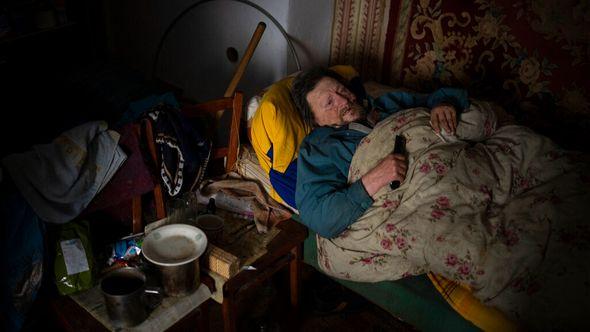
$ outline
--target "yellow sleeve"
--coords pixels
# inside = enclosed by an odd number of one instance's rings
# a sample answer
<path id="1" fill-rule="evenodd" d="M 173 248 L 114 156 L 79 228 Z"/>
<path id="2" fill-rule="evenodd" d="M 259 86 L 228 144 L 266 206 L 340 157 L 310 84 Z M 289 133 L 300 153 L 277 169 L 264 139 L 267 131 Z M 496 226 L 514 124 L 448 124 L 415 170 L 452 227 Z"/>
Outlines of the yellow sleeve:
<path id="1" fill-rule="evenodd" d="M 261 166 L 268 175 L 272 162 L 266 154 L 272 145 L 272 142 L 265 124 L 269 124 L 273 122 L 276 115 L 276 111 L 273 105 L 268 103 L 261 103 L 256 112 L 252 120 L 251 131 L 251 143 Z"/>
<path id="2" fill-rule="evenodd" d="M 277 172 L 284 173 L 292 162 L 297 158 L 300 145 L 307 133 L 301 117 L 295 107 L 290 90 L 294 77 L 288 77 L 275 83 L 264 93 L 259 106 L 252 120 L 251 131 L 251 142 L 261 166 L 266 173 L 270 173 L 271 168 Z M 339 65 L 330 68 L 349 80 L 359 74 L 352 66 Z M 283 201 L 273 188 L 271 196 L 279 202 Z M 272 146 L 273 152 L 272 161 L 268 154 L 269 150 Z"/>

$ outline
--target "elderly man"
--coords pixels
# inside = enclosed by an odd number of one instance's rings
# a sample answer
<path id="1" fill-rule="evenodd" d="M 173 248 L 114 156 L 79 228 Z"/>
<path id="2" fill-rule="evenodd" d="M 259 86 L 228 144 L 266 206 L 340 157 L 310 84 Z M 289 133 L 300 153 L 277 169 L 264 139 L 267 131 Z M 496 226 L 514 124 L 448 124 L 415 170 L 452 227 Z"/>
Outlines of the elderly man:
<path id="1" fill-rule="evenodd" d="M 366 97 L 361 93 L 355 95 L 348 86 L 347 82 L 335 72 L 322 68 L 313 68 L 298 75 L 293 84 L 292 91 L 293 98 L 307 125 L 315 128 L 304 140 L 301 145 L 298 160 L 296 194 L 296 204 L 303 222 L 322 237 L 332 238 L 337 236 L 360 217 L 373 202 L 371 196 L 383 187 L 394 181 L 403 181 L 406 175 L 407 165 L 406 156 L 399 154 L 389 154 L 359 180 L 351 184 L 347 182 L 350 163 L 360 140 L 367 135 L 367 129 L 397 111 L 417 107 L 431 107 L 431 124 L 437 133 L 442 130 L 453 134 L 457 125 L 457 112 L 469 107 L 466 90 L 442 88 L 429 95 L 400 92 L 389 93 L 375 100 Z"/>
<path id="2" fill-rule="evenodd" d="M 497 127 L 496 111 L 489 101 L 473 100 L 469 106 L 464 90 L 441 89 L 428 96 L 412 94 L 390 94 L 368 103 L 370 109 L 380 107 L 379 113 L 369 112 L 366 117 L 360 101 L 334 74 L 321 70 L 314 70 L 300 75 L 293 85 L 294 97 L 307 121 L 316 127 L 302 142 L 299 155 L 296 200 L 301 220 L 320 235 L 316 240 L 319 267 L 330 276 L 353 281 L 374 282 L 399 279 L 428 272 L 451 282 L 467 286 L 475 298 L 487 306 L 496 308 L 511 321 L 531 331 L 590 330 L 586 317 L 590 307 L 590 275 L 589 246 L 583 231 L 588 229 L 588 203 L 590 196 L 586 183 L 590 164 L 577 153 L 561 149 L 547 138 L 525 127 L 516 125 Z M 394 132 L 408 138 L 409 166 L 403 156 L 388 154 Z M 369 124 L 382 121 L 361 144 L 361 140 L 366 134 L 357 130 L 359 122 Z M 423 109 L 406 111 L 398 116 L 384 118 L 395 111 L 416 106 L 431 108 L 430 114 Z M 455 111 L 462 111 L 454 139 L 441 132 L 455 130 Z M 386 185 L 395 180 L 405 181 L 399 190 L 391 191 Z M 477 314 L 496 324 L 498 318 L 482 311 Z M 483 330 L 502 330 L 515 329 L 489 325 Z"/>

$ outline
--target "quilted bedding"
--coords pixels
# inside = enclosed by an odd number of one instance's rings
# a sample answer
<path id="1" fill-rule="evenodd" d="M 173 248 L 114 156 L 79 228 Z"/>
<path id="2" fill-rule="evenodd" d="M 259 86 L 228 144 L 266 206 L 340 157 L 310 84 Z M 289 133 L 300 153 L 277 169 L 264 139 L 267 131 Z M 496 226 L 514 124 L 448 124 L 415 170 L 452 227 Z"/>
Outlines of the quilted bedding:
<path id="1" fill-rule="evenodd" d="M 583 318 L 590 309 L 590 189 L 590 163 L 587 155 L 561 149 L 550 140 L 524 127 L 512 125 L 496 128 L 496 119 L 490 103 L 473 102 L 471 108 L 461 115 L 456 138 L 434 134 L 429 124 L 429 113 L 424 109 L 413 109 L 395 114 L 380 123 L 359 145 L 350 167 L 349 182 L 356 181 L 388 153 L 393 150 L 394 136 L 399 133 L 405 137 L 409 163 L 407 178 L 397 190 L 383 188 L 374 195 L 374 203 L 361 218 L 338 237 L 331 239 L 318 238 L 318 264 L 328 274 L 338 278 L 360 281 L 396 280 L 407 276 L 430 272 L 458 282 L 471 289 L 474 295 L 488 305 L 495 306 L 516 321 L 533 330 L 568 329 L 587 329 L 589 322 Z"/>

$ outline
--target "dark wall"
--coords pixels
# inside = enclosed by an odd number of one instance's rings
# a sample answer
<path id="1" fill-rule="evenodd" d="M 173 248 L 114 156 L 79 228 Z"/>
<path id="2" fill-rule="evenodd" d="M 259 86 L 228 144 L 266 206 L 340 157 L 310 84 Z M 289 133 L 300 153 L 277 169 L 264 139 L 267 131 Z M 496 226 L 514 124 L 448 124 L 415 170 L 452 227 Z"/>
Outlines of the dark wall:
<path id="1" fill-rule="evenodd" d="M 141 75 L 118 63 L 115 59 L 107 57 L 103 10 L 100 1 L 67 1 L 66 19 L 59 19 L 60 13 L 55 1 L 12 0 L 0 7 L 4 20 L 4 33 L 0 35 L 0 96 L 2 119 L 0 123 L 0 156 L 27 149 L 34 144 L 46 143 L 65 130 L 86 121 L 97 120 L 115 121 L 126 109 L 129 102 L 144 96 L 154 91 Z M 53 12 L 53 19 L 42 18 L 45 11 Z"/>

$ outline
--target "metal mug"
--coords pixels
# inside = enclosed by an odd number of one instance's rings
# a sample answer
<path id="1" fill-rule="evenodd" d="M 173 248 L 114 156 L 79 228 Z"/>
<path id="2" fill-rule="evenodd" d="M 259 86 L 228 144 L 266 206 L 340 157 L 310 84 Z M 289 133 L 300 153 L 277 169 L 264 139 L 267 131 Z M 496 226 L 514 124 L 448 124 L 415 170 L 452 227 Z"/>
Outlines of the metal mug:
<path id="1" fill-rule="evenodd" d="M 218 245 L 222 242 L 223 237 L 224 225 L 224 219 L 218 215 L 212 214 L 203 214 L 197 216 L 195 220 L 195 226 L 204 231 L 207 237 L 208 242 L 213 244 Z"/>
<path id="2" fill-rule="evenodd" d="M 157 302 L 161 301 L 162 296 L 157 289 L 145 288 L 146 276 L 142 271 L 137 268 L 129 267 L 123 267 L 107 274 L 100 282 L 100 288 L 104 298 L 108 315 L 115 327 L 130 327 L 138 325 L 148 317 L 150 307 L 155 307 L 154 302 L 149 300 L 146 294 L 157 294 L 158 299 Z"/>

